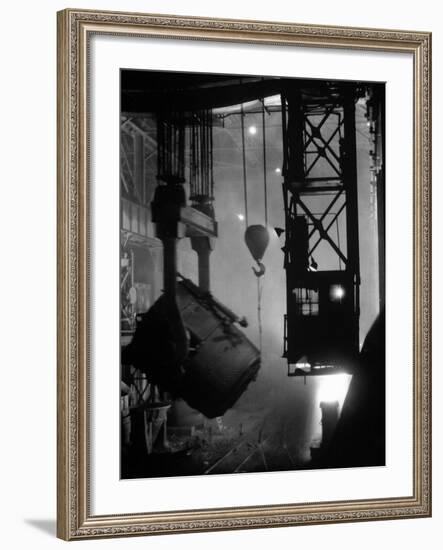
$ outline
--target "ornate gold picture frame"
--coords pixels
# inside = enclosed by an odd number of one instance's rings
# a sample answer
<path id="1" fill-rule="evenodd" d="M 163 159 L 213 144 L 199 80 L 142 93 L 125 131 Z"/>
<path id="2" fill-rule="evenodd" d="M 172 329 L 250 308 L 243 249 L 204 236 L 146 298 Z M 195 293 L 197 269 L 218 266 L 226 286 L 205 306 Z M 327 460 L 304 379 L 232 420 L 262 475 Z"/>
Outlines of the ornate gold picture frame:
<path id="1" fill-rule="evenodd" d="M 58 262 L 58 473 L 58 536 L 66 540 L 136 535 L 145 535 L 390 519 L 429 517 L 431 513 L 431 201 L 431 34 L 425 32 L 319 26 L 284 23 L 206 19 L 202 18 L 68 9 L 58 13 Z M 413 174 L 411 234 L 405 234 L 403 245 L 410 249 L 413 292 L 405 299 L 412 303 L 412 331 L 403 337 L 411 342 L 411 369 L 404 374 L 411 377 L 412 454 L 410 476 L 412 491 L 405 495 L 314 501 L 300 500 L 295 493 L 290 501 L 268 504 L 266 491 L 250 506 L 182 507 L 178 510 L 151 507 L 151 511 L 101 513 L 94 510 L 92 504 L 94 497 L 91 481 L 95 473 L 91 464 L 91 441 L 94 436 L 91 420 L 91 352 L 93 323 L 90 282 L 92 217 L 94 213 L 91 203 L 91 119 L 90 90 L 95 68 L 91 63 L 91 42 L 94 36 L 124 37 L 128 40 L 184 40 L 207 44 L 245 44 L 255 47 L 268 46 L 274 48 L 314 48 L 320 51 L 342 50 L 356 53 L 405 54 L 412 58 Z M 162 480 L 157 480 L 160 492 Z"/>

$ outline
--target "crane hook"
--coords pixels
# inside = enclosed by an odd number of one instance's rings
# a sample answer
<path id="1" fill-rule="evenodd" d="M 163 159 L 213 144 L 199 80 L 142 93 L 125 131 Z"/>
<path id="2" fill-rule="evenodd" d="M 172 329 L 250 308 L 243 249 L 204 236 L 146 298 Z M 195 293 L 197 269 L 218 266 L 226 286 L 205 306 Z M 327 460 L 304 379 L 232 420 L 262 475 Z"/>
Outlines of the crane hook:
<path id="1" fill-rule="evenodd" d="M 265 273 L 265 268 L 264 264 L 259 261 L 257 261 L 257 265 L 259 266 L 259 270 L 254 267 L 252 267 L 252 269 L 254 273 L 257 277 L 260 277 L 264 275 Z"/>

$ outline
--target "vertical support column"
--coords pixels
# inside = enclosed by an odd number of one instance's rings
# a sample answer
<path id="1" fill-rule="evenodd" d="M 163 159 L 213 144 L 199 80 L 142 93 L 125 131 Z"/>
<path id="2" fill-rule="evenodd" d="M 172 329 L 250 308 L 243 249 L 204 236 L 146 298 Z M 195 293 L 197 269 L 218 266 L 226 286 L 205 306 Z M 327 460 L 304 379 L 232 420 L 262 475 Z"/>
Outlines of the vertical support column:
<path id="1" fill-rule="evenodd" d="M 377 175 L 377 206 L 378 238 L 378 252 L 379 274 L 379 301 L 380 311 L 384 310 L 385 304 L 385 229 L 385 144 L 385 91 L 384 87 L 379 96 L 377 93 L 379 112 L 379 133 L 382 144 L 381 148 L 382 162 L 382 166 L 380 171 Z"/>
<path id="2" fill-rule="evenodd" d="M 302 186 L 305 178 L 304 153 L 304 128 L 305 120 L 302 101 L 299 90 L 296 89 L 289 92 L 287 97 L 288 107 L 288 111 L 287 128 L 283 128 L 286 135 L 285 142 L 286 146 L 285 155 L 287 155 L 284 173 L 285 182 L 290 185 L 296 188 Z"/>
<path id="3" fill-rule="evenodd" d="M 322 438 L 321 447 L 322 451 L 326 451 L 330 443 L 335 431 L 339 417 L 339 405 L 338 401 L 334 401 L 330 402 L 326 401 L 320 403 L 320 407 L 322 415 L 321 421 L 322 427 Z"/>
<path id="4" fill-rule="evenodd" d="M 208 237 L 191 237 L 191 243 L 192 249 L 196 251 L 198 258 L 198 263 L 199 285 L 200 289 L 205 292 L 210 292 L 210 255 L 213 249 L 212 239 Z"/>
<path id="5" fill-rule="evenodd" d="M 165 297 L 168 301 L 175 302 L 176 298 L 176 289 L 177 267 L 177 237 L 160 236 L 163 246 L 163 275 L 164 291 Z"/>
<path id="6" fill-rule="evenodd" d="M 146 202 L 146 193 L 144 177 L 144 139 L 142 135 L 137 132 L 134 136 L 134 182 L 137 190 L 137 194 L 139 199 L 144 206 Z"/>
<path id="7" fill-rule="evenodd" d="M 355 98 L 352 90 L 345 90 L 344 95 L 343 113 L 344 115 L 344 138 L 341 151 L 343 178 L 343 183 L 346 194 L 346 228 L 347 250 L 347 265 L 346 270 L 352 278 L 354 286 L 355 311 L 356 320 L 358 320 L 360 315 L 359 294 L 360 277 L 359 254 L 358 205 L 357 182 L 356 139 L 355 114 Z"/>
<path id="8" fill-rule="evenodd" d="M 180 367 L 188 354 L 188 343 L 186 329 L 177 302 L 177 240 L 184 236 L 184 227 L 180 220 L 180 211 L 185 203 L 185 193 L 182 185 L 167 184 L 157 186 L 152 207 L 153 220 L 156 224 L 157 237 L 163 242 L 163 273 L 164 295 L 167 318 L 174 344 L 174 357 L 170 356 L 169 373 L 169 382 L 171 386 L 179 384 L 181 375 Z"/>

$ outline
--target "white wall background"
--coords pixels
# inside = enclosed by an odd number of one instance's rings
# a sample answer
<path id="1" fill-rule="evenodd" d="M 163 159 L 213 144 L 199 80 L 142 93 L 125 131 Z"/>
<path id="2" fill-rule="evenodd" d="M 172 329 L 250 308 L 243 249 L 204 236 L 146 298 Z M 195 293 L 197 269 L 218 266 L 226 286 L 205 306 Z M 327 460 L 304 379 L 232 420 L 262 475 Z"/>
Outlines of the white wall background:
<path id="1" fill-rule="evenodd" d="M 443 142 L 443 135 L 439 121 L 443 121 L 442 104 L 439 99 L 443 92 L 443 34 L 437 1 L 423 0 L 419 3 L 406 0 L 400 3 L 372 0 L 367 3 L 343 0 L 299 3 L 282 0 L 267 2 L 226 0 L 211 3 L 200 0 L 93 1 L 85 0 L 70 6 L 61 1 L 49 0 L 45 2 L 9 2 L 2 6 L 1 45 L 1 132 L 1 208 L 0 221 L 2 229 L 1 272 L 2 296 L 1 335 L 2 395 L 0 402 L 2 420 L 0 466 L 0 537 L 2 548 L 60 549 L 64 543 L 55 538 L 55 430 L 56 326 L 55 307 L 56 263 L 55 249 L 56 45 L 55 11 L 68 7 L 88 8 L 341 25 L 379 27 L 433 31 L 434 68 L 434 136 L 434 252 L 434 423 L 434 517 L 429 519 L 187 535 L 80 542 L 82 546 L 102 548 L 214 549 L 252 545 L 256 548 L 310 547 L 319 548 L 324 545 L 342 550 L 384 548 L 394 544 L 408 550 L 422 546 L 432 550 L 441 548 L 443 511 L 443 426 L 442 372 L 443 352 L 441 337 L 443 326 L 441 281 L 443 277 L 443 218 L 437 210 L 443 206 L 443 169 L 438 161 Z"/>

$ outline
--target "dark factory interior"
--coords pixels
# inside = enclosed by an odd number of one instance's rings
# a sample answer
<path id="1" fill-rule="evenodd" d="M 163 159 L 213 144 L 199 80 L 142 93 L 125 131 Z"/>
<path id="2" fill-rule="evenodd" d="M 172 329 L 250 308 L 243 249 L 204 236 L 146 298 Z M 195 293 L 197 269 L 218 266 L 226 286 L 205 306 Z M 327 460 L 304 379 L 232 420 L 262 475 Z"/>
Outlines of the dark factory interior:
<path id="1" fill-rule="evenodd" d="M 267 76 L 161 72 L 121 69 L 120 148 L 120 319 L 121 325 L 120 436 L 121 478 L 245 473 L 326 468 L 381 466 L 385 464 L 385 295 L 384 152 L 385 88 L 383 83 L 315 80 Z"/>

